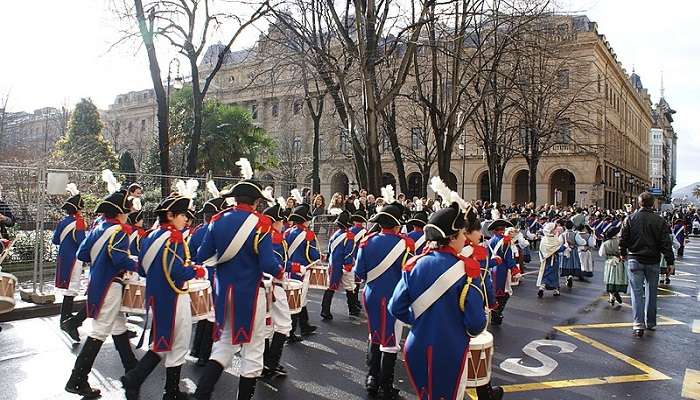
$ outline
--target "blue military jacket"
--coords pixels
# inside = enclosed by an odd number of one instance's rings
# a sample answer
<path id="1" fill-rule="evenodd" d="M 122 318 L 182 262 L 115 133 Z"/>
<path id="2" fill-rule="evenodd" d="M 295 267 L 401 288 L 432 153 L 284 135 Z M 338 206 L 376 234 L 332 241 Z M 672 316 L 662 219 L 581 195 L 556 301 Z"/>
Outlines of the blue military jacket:
<path id="1" fill-rule="evenodd" d="M 72 271 L 76 261 L 76 254 L 79 246 L 85 238 L 85 229 L 79 229 L 76 218 L 72 215 L 68 215 L 61 220 L 57 225 L 53 236 L 52 243 L 59 246 L 56 264 L 56 273 L 55 284 L 56 288 L 68 289 L 70 284 Z"/>

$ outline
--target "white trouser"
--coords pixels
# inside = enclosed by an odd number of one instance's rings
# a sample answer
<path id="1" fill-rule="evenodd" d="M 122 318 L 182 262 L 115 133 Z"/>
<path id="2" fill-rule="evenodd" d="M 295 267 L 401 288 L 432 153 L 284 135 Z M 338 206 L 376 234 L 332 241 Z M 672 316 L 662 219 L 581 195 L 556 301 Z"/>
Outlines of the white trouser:
<path id="1" fill-rule="evenodd" d="M 307 296 L 309 288 L 310 282 L 310 273 L 308 269 L 304 272 L 302 284 L 303 282 L 301 297 L 301 306 L 304 307 L 307 305 Z"/>
<path id="2" fill-rule="evenodd" d="M 354 291 L 356 286 L 355 279 L 355 275 L 353 271 L 349 271 L 349 272 L 344 270 L 341 279 L 341 286 L 347 291 Z"/>
<path id="3" fill-rule="evenodd" d="M 265 333 L 266 329 L 265 324 L 265 313 L 266 301 L 264 288 L 259 288 L 252 334 L 251 342 L 239 345 L 231 345 L 232 337 L 230 317 L 231 313 L 227 311 L 223 331 L 219 341 L 213 343 L 212 353 L 210 359 L 215 360 L 225 368 L 228 368 L 231 364 L 234 354 L 239 351 L 242 359 L 239 373 L 241 377 L 255 378 L 260 376 L 263 369 L 263 362 Z"/>
<path id="4" fill-rule="evenodd" d="M 109 335 L 120 335 L 127 331 L 126 322 L 126 317 L 120 310 L 122 303 L 122 285 L 113 281 L 107 290 L 102 306 L 97 317 L 92 321 L 92 331 L 89 336 L 93 338 L 104 342 Z"/>
<path id="5" fill-rule="evenodd" d="M 176 314 L 173 326 L 172 339 L 172 346 L 170 351 L 158 353 L 164 361 L 166 368 L 175 367 L 185 364 L 185 358 L 189 350 L 189 346 L 191 335 L 191 330 L 192 320 L 190 304 L 190 298 L 189 294 L 180 294 L 177 299 L 176 308 Z"/>
<path id="6" fill-rule="evenodd" d="M 395 322 L 394 326 L 395 346 L 390 347 L 380 346 L 380 351 L 388 353 L 392 353 L 394 354 L 399 353 L 401 349 L 400 342 L 402 338 L 403 330 L 403 323 L 397 319 Z"/>
<path id="7" fill-rule="evenodd" d="M 82 274 L 83 266 L 83 262 L 77 259 L 76 259 L 73 265 L 71 272 L 70 278 L 69 285 L 67 289 L 59 289 L 63 294 L 65 296 L 70 296 L 74 297 L 79 295 L 80 289 L 80 279 Z"/>
<path id="8" fill-rule="evenodd" d="M 277 284 L 273 284 L 273 294 L 274 300 L 271 306 L 270 312 L 272 319 L 272 331 L 280 333 L 288 337 L 292 327 L 291 322 L 291 316 L 285 290 Z"/>

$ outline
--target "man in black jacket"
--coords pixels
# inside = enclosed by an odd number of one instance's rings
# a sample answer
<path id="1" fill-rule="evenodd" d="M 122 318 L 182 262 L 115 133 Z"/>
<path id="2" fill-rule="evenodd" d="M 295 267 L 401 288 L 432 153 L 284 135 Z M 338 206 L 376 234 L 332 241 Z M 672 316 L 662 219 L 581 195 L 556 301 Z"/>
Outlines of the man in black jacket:
<path id="1" fill-rule="evenodd" d="M 659 265 L 662 253 L 667 263 L 669 270 L 673 271 L 674 256 L 670 234 L 670 228 L 667 222 L 653 211 L 654 198 L 649 192 L 643 192 L 638 198 L 639 210 L 629 216 L 623 224 L 620 242 L 620 255 L 627 260 L 628 274 L 630 280 L 631 294 L 634 321 L 633 326 L 633 332 L 635 336 L 642 337 L 645 329 L 654 330 L 656 325 L 657 297 L 657 287 L 659 279 Z"/>

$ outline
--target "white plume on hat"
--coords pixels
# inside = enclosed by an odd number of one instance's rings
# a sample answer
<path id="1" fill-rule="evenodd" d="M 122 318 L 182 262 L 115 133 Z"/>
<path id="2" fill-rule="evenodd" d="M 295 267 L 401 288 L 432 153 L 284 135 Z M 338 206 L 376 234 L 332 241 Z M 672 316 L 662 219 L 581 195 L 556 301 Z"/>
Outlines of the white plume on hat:
<path id="1" fill-rule="evenodd" d="M 448 206 L 451 202 L 451 191 L 447 185 L 437 176 L 433 176 L 430 181 L 430 188 L 437 194 L 441 197 L 443 206 Z"/>
<path id="2" fill-rule="evenodd" d="M 357 209 L 359 209 L 361 205 L 361 203 L 359 199 L 355 199 L 353 202 L 354 207 Z"/>
<path id="3" fill-rule="evenodd" d="M 292 197 L 296 200 L 297 204 L 299 204 L 303 203 L 303 197 L 300 191 L 296 188 L 294 189 L 292 189 L 291 192 Z"/>
<path id="4" fill-rule="evenodd" d="M 72 195 L 70 196 L 74 196 L 80 193 L 75 183 L 68 183 L 66 187 L 66 191 L 67 191 Z"/>
<path id="5" fill-rule="evenodd" d="M 387 185 L 387 186 L 381 188 L 381 196 L 384 200 L 384 203 L 388 205 L 393 203 L 396 202 L 394 189 L 391 185 Z"/>
<path id="6" fill-rule="evenodd" d="M 140 211 L 142 208 L 142 204 L 140 198 L 136 197 L 130 197 L 130 199 L 132 203 L 132 210 L 135 211 Z"/>
<path id="7" fill-rule="evenodd" d="M 262 191 L 262 195 L 263 194 L 265 200 L 267 201 L 269 206 L 273 206 L 275 204 L 275 200 L 273 196 L 273 192 L 272 188 L 269 187 Z"/>
<path id="8" fill-rule="evenodd" d="M 121 185 L 117 180 L 112 171 L 108 169 L 104 169 L 101 174 L 102 180 L 107 183 L 107 187 L 109 194 L 114 193 L 120 189 Z"/>
<path id="9" fill-rule="evenodd" d="M 280 196 L 275 200 L 281 209 L 285 209 L 286 207 L 286 201 L 284 197 Z"/>
<path id="10" fill-rule="evenodd" d="M 418 198 L 415 202 L 415 211 L 422 211 L 424 206 L 422 199 Z"/>
<path id="11" fill-rule="evenodd" d="M 211 198 L 216 198 L 220 197 L 220 193 L 214 181 L 213 180 L 209 180 L 206 185 L 208 193 L 213 197 Z"/>
<path id="12" fill-rule="evenodd" d="M 235 164 L 239 166 L 241 171 L 241 175 L 242 175 L 244 179 L 251 179 L 253 176 L 253 170 L 251 165 L 247 158 L 240 158 Z"/>

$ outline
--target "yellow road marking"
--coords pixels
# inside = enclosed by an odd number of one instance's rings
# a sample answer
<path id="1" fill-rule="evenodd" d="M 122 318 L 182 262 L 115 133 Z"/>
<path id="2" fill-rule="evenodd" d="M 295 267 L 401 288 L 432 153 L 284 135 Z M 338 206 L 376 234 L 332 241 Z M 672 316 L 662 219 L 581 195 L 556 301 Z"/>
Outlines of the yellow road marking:
<path id="1" fill-rule="evenodd" d="M 658 287 L 658 290 L 674 294 L 678 296 L 679 297 L 690 297 L 692 296 L 679 292 L 675 291 L 660 287 Z"/>
<path id="2" fill-rule="evenodd" d="M 686 369 L 683 384 L 681 396 L 684 398 L 696 400 L 700 400 L 700 371 L 695 370 L 691 369 Z"/>

